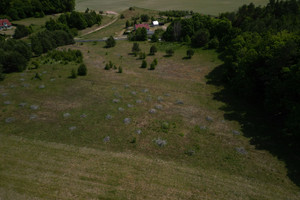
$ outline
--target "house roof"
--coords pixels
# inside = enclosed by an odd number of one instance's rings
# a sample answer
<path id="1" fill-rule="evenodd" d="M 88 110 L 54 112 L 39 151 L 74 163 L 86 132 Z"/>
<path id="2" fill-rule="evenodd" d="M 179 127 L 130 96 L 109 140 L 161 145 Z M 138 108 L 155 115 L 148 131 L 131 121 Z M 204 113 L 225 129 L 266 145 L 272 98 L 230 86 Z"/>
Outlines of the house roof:
<path id="1" fill-rule="evenodd" d="M 4 26 L 5 23 L 7 26 L 11 26 L 12 25 L 9 21 L 8 19 L 0 19 L 0 25 L 1 27 Z"/>
<path id="2" fill-rule="evenodd" d="M 156 21 L 151 22 L 154 24 L 152 25 L 159 25 L 159 23 L 160 22 Z"/>
<path id="3" fill-rule="evenodd" d="M 149 25 L 147 24 L 135 24 L 135 29 L 142 28 L 144 27 L 145 28 L 148 30 L 150 29 Z"/>

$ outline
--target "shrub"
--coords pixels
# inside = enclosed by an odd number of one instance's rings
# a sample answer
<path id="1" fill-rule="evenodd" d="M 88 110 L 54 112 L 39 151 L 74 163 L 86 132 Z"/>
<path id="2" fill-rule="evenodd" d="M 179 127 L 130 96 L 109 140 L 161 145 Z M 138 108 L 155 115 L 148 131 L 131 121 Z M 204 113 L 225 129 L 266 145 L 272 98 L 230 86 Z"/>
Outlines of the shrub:
<path id="1" fill-rule="evenodd" d="M 39 74 L 40 73 L 36 73 L 34 77 L 32 78 L 35 79 L 42 80 Z"/>
<path id="2" fill-rule="evenodd" d="M 141 17 L 142 22 L 148 22 L 150 18 L 147 14 L 142 14 Z"/>
<path id="3" fill-rule="evenodd" d="M 142 63 L 141 68 L 147 68 L 147 64 L 146 60 L 143 60 Z"/>
<path id="4" fill-rule="evenodd" d="M 142 52 L 140 52 L 139 57 L 141 59 L 145 59 L 146 57 L 146 53 Z"/>
<path id="5" fill-rule="evenodd" d="M 71 70 L 71 74 L 70 78 L 74 78 L 73 79 L 77 78 L 77 74 L 75 69 L 73 69 Z"/>
<path id="6" fill-rule="evenodd" d="M 153 62 L 156 66 L 158 63 L 157 59 L 155 58 L 153 61 Z"/>
<path id="7" fill-rule="evenodd" d="M 186 53 L 189 58 L 191 58 L 194 54 L 194 50 L 192 49 L 188 49 Z"/>
<path id="8" fill-rule="evenodd" d="M 113 68 L 113 66 L 115 70 L 116 68 L 116 66 L 111 62 L 113 61 L 108 61 L 110 62 L 106 64 L 104 69 L 107 70 L 109 70 Z"/>
<path id="9" fill-rule="evenodd" d="M 126 23 L 125 27 L 126 26 L 127 29 L 130 25 L 130 23 L 127 19 Z"/>
<path id="10" fill-rule="evenodd" d="M 104 69 L 106 70 L 110 70 L 110 67 L 108 63 L 106 64 Z"/>
<path id="11" fill-rule="evenodd" d="M 78 68 L 78 74 L 79 76 L 83 76 L 87 75 L 87 69 L 86 65 L 82 63 Z"/>
<path id="12" fill-rule="evenodd" d="M 174 50 L 172 49 L 167 49 L 166 52 L 167 56 L 173 56 L 174 52 Z"/>
<path id="13" fill-rule="evenodd" d="M 115 39 L 111 36 L 106 40 L 106 47 L 108 48 L 113 47 L 117 44 L 116 43 Z"/>
<path id="14" fill-rule="evenodd" d="M 132 48 L 132 52 L 135 53 L 139 52 L 140 51 L 139 44 L 138 43 L 134 43 Z"/>
<path id="15" fill-rule="evenodd" d="M 120 17 L 120 19 L 124 19 L 125 18 L 124 14 L 121 14 Z"/>
<path id="16" fill-rule="evenodd" d="M 39 63 L 37 61 L 33 61 L 32 64 L 34 67 L 34 69 L 38 69 L 39 67 Z"/>
<path id="17" fill-rule="evenodd" d="M 152 45 L 150 49 L 150 55 L 155 55 L 155 54 L 157 51 L 157 47 L 154 45 Z"/>
<path id="18" fill-rule="evenodd" d="M 158 42 L 159 38 L 157 34 L 153 34 L 151 38 L 151 41 L 154 42 Z"/>
<path id="19" fill-rule="evenodd" d="M 184 39 L 184 43 L 185 41 L 188 45 L 189 44 L 191 43 L 191 39 L 189 35 L 186 35 Z"/>
<path id="20" fill-rule="evenodd" d="M 156 64 L 152 62 L 150 66 L 150 70 L 155 70 L 156 65 L 154 65 Z"/>
<path id="21" fill-rule="evenodd" d="M 123 71 L 121 66 L 119 66 L 118 71 L 118 73 L 122 73 Z"/>

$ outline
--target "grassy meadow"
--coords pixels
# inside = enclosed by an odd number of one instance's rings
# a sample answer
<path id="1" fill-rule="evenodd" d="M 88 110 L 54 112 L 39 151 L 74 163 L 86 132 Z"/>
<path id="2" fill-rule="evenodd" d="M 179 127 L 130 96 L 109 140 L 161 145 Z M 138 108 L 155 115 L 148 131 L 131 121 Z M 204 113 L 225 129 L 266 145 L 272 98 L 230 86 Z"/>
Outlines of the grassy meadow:
<path id="1" fill-rule="evenodd" d="M 157 0 L 153 0 L 149 1 L 145 0 L 113 0 L 109 1 L 87 0 L 76 0 L 76 10 L 84 11 L 87 8 L 98 10 L 111 10 L 120 12 L 132 6 L 151 9 L 156 10 L 192 10 L 199 13 L 206 14 L 217 15 L 222 12 L 233 11 L 244 4 L 248 4 L 252 2 L 256 5 L 263 5 L 267 3 L 267 0 L 229 0 L 231 1 L 225 0 L 200 1 L 198 0 L 171 0 L 173 1 L 167 0 L 163 1 Z"/>
<path id="2" fill-rule="evenodd" d="M 41 67 L 20 73 L 9 74 L 0 86 L 0 199 L 72 199 L 299 199 L 299 188 L 293 184 L 287 176 L 285 164 L 266 151 L 256 149 L 243 134 L 233 134 L 233 131 L 240 131 L 240 126 L 237 122 L 224 119 L 224 112 L 219 109 L 225 104 L 215 100 L 213 94 L 221 89 L 207 83 L 205 76 L 221 63 L 215 51 L 197 49 L 192 59 L 184 59 L 187 48 L 179 44 L 157 43 L 158 53 L 154 56 L 147 56 L 148 67 L 155 57 L 159 61 L 155 70 L 141 69 L 142 60 L 130 54 L 133 43 L 126 41 L 117 41 L 117 47 L 106 49 L 104 42 L 78 43 L 63 48 L 80 49 L 84 55 L 84 61 L 88 68 L 88 76 L 69 79 L 72 69 L 77 69 L 78 64 L 74 63 L 63 64 L 52 61 L 45 64 L 43 58 L 35 58 Z M 122 66 L 124 73 L 117 73 L 117 70 L 104 70 L 104 65 L 111 60 L 117 67 Z M 149 53 L 151 42 L 138 42 L 143 52 Z M 173 57 L 165 57 L 165 50 L 171 47 L 176 50 Z M 167 143 L 163 146 L 157 145 L 157 139 L 163 140 Z M 40 74 L 41 80 L 33 79 L 36 73 Z M 156 109 L 156 113 L 150 113 L 150 109 Z M 241 154 L 237 149 L 244 149 Z M 128 117 L 130 122 L 125 123 Z"/>

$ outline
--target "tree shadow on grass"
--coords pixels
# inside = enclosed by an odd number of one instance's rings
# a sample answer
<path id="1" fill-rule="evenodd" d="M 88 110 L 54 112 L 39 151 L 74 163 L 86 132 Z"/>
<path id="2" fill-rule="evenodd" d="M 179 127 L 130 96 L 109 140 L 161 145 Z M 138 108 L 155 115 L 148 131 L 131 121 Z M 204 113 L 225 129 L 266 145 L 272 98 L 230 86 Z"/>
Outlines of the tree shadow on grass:
<path id="1" fill-rule="evenodd" d="M 292 149 L 289 144 L 289 142 L 284 138 L 281 130 L 282 122 L 278 117 L 271 117 L 266 115 L 263 110 L 263 106 L 254 99 L 248 100 L 240 98 L 233 92 L 231 88 L 222 81 L 224 71 L 222 65 L 217 67 L 206 76 L 208 85 L 209 84 L 217 86 L 222 86 L 223 89 L 213 94 L 215 100 L 226 103 L 220 109 L 225 112 L 224 117 L 227 120 L 238 121 L 241 125 L 244 136 L 251 138 L 250 143 L 256 147 L 256 149 L 266 150 L 278 158 L 286 163 L 286 167 L 288 171 L 288 177 L 298 186 L 300 186 L 300 164 L 299 149 Z"/>

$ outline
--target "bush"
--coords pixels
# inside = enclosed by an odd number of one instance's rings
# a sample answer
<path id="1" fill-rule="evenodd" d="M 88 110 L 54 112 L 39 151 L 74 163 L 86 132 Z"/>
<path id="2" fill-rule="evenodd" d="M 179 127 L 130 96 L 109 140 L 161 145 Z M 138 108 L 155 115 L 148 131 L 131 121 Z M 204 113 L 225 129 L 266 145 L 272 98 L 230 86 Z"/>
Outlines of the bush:
<path id="1" fill-rule="evenodd" d="M 145 59 L 146 57 L 146 53 L 144 52 L 140 52 L 139 59 Z"/>
<path id="2" fill-rule="evenodd" d="M 158 42 L 159 40 L 159 38 L 157 34 L 153 34 L 151 38 L 151 41 L 154 42 Z"/>
<path id="3" fill-rule="evenodd" d="M 155 54 L 157 51 L 157 49 L 155 45 L 152 45 L 150 49 L 150 55 L 155 55 Z"/>
<path id="4" fill-rule="evenodd" d="M 148 22 L 150 18 L 147 14 L 142 14 L 141 17 L 142 22 Z"/>
<path id="5" fill-rule="evenodd" d="M 191 58 L 194 54 L 194 50 L 192 49 L 188 49 L 186 53 L 189 58 Z"/>
<path id="6" fill-rule="evenodd" d="M 106 64 L 104 69 L 106 70 L 110 70 L 109 64 Z"/>
<path id="7" fill-rule="evenodd" d="M 77 78 L 77 74 L 75 69 L 73 69 L 71 70 L 71 74 L 70 78 L 74 78 L 73 79 Z"/>
<path id="8" fill-rule="evenodd" d="M 123 71 L 121 66 L 119 66 L 118 71 L 118 73 L 122 73 Z"/>
<path id="9" fill-rule="evenodd" d="M 83 76 L 87 75 L 87 69 L 86 65 L 82 63 L 78 68 L 77 72 L 78 70 L 78 74 L 79 76 Z"/>
<path id="10" fill-rule="evenodd" d="M 34 67 L 34 69 L 38 69 L 39 67 L 39 63 L 37 61 L 33 61 L 32 64 Z"/>
<path id="11" fill-rule="evenodd" d="M 39 74 L 40 73 L 36 73 L 34 78 L 40 80 L 42 80 Z"/>
<path id="12" fill-rule="evenodd" d="M 106 64 L 104 69 L 107 70 L 109 70 L 113 68 L 113 66 L 115 70 L 116 69 L 115 65 L 111 62 L 113 61 L 108 61 L 110 62 Z"/>
<path id="13" fill-rule="evenodd" d="M 173 56 L 174 52 L 174 50 L 172 49 L 167 49 L 166 52 L 167 56 Z"/>
<path id="14" fill-rule="evenodd" d="M 115 39 L 111 36 L 106 40 L 106 47 L 108 48 L 113 47 L 117 44 L 116 43 Z"/>
<path id="15" fill-rule="evenodd" d="M 124 14 L 121 14 L 120 17 L 120 19 L 124 19 L 125 18 Z"/>
<path id="16" fill-rule="evenodd" d="M 147 68 L 147 64 L 146 60 L 143 60 L 142 63 L 141 68 Z"/>
<path id="17" fill-rule="evenodd" d="M 154 65 L 156 64 L 152 62 L 150 66 L 150 70 L 155 70 L 156 65 Z"/>
<path id="18" fill-rule="evenodd" d="M 153 61 L 153 62 L 156 66 L 158 63 L 157 59 L 155 58 Z"/>
<path id="19" fill-rule="evenodd" d="M 127 20 L 125 25 L 127 29 L 130 25 L 130 22 Z"/>
<path id="20" fill-rule="evenodd" d="M 134 43 L 132 48 L 132 52 L 135 53 L 140 52 L 139 44 L 138 43 Z"/>

